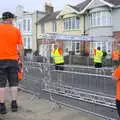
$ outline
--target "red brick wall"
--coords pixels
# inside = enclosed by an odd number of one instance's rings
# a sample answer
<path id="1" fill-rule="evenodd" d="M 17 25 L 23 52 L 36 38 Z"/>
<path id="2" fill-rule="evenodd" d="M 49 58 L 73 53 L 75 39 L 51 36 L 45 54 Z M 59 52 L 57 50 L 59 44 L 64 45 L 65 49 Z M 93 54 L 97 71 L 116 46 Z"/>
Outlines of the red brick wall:
<path id="1" fill-rule="evenodd" d="M 113 38 L 115 38 L 114 42 L 113 43 L 113 47 L 112 45 L 113 49 L 118 48 L 120 49 L 120 31 L 115 32 L 113 34 Z"/>
<path id="2" fill-rule="evenodd" d="M 113 37 L 119 40 L 120 40 L 120 31 L 116 32 L 114 32 L 113 35 Z"/>
<path id="3" fill-rule="evenodd" d="M 89 55 L 90 51 L 90 42 L 88 41 L 84 41 L 80 42 L 80 51 L 81 55 Z"/>

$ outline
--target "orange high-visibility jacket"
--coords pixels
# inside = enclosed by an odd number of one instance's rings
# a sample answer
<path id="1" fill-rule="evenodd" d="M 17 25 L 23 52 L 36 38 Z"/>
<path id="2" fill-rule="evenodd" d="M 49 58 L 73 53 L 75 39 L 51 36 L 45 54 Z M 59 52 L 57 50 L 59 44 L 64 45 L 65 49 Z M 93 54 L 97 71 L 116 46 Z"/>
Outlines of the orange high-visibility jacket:
<path id="1" fill-rule="evenodd" d="M 118 66 L 115 70 L 113 74 L 111 75 L 115 76 L 116 80 L 117 78 L 116 89 L 116 100 L 120 100 L 120 66 Z"/>
<path id="2" fill-rule="evenodd" d="M 120 80 L 117 80 L 116 91 L 116 100 L 119 100 L 120 102 Z"/>
<path id="3" fill-rule="evenodd" d="M 119 59 L 119 51 L 117 50 L 113 50 L 112 53 L 112 60 L 118 61 Z"/>

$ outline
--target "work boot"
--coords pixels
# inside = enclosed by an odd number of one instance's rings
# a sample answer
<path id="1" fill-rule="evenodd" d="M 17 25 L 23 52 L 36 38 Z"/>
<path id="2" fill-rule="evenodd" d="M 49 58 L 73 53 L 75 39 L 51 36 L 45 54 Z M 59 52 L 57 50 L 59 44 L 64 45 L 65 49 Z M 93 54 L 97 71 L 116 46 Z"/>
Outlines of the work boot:
<path id="1" fill-rule="evenodd" d="M 0 103 L 0 114 L 6 114 L 7 113 L 6 110 L 5 103 Z"/>
<path id="2" fill-rule="evenodd" d="M 12 112 L 17 112 L 18 108 L 16 100 L 13 100 L 11 103 L 11 108 Z"/>

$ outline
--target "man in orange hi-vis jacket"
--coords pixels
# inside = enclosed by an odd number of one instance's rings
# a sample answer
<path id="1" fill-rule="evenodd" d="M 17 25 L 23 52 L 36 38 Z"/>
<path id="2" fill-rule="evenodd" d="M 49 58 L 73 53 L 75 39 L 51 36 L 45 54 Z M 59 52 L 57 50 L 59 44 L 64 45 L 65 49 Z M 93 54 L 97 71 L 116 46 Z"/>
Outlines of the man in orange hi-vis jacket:
<path id="1" fill-rule="evenodd" d="M 115 68 L 118 64 L 119 66 L 120 58 L 120 54 L 118 49 L 114 49 L 112 52 L 112 59 L 113 65 Z"/>
<path id="2" fill-rule="evenodd" d="M 112 75 L 114 79 L 115 78 L 117 80 L 116 83 L 116 105 L 119 116 L 120 118 L 120 65 L 118 65 Z"/>
<path id="3" fill-rule="evenodd" d="M 53 61 L 55 65 L 55 70 L 56 70 L 59 71 L 57 70 L 63 71 L 64 69 L 64 58 L 62 49 L 61 49 L 57 43 L 54 45 L 54 47 L 51 52 L 51 55 L 53 59 Z M 56 74 L 58 82 L 59 80 L 60 82 L 60 84 L 63 78 L 63 73 L 61 72 L 57 72 Z"/>
<path id="4" fill-rule="evenodd" d="M 58 48 L 58 44 L 55 44 L 53 49 L 52 50 L 51 55 L 53 59 L 55 65 L 55 69 L 58 70 L 64 70 L 64 58 L 62 49 L 59 47 Z"/>
<path id="5" fill-rule="evenodd" d="M 11 92 L 12 97 L 11 98 L 11 111 L 13 112 L 17 112 L 18 110 L 17 100 L 18 92 L 18 59 L 19 57 L 17 53 L 19 52 L 20 54 L 20 58 L 22 61 L 23 57 L 23 45 L 22 36 L 20 30 L 13 26 L 13 22 L 15 17 L 11 12 L 7 11 L 2 14 L 2 22 L 0 24 L 0 114 L 6 114 L 7 112 L 5 102 L 5 91 L 7 83 L 8 81 Z"/>

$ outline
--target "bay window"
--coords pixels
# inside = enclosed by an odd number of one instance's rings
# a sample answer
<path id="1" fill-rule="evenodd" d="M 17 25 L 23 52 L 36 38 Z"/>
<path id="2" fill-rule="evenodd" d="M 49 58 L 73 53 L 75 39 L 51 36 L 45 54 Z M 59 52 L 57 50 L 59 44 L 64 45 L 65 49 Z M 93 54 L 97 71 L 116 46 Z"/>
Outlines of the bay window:
<path id="1" fill-rule="evenodd" d="M 112 23 L 111 18 L 111 13 L 108 11 L 98 11 L 100 12 L 95 12 L 90 14 L 90 20 L 89 18 L 90 22 L 89 20 L 90 26 L 90 27 L 103 26 L 111 26 Z"/>
<path id="2" fill-rule="evenodd" d="M 72 17 L 68 18 L 65 18 L 64 21 L 64 30 L 71 30 L 80 29 L 80 19 L 77 17 Z"/>

